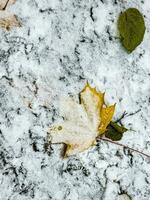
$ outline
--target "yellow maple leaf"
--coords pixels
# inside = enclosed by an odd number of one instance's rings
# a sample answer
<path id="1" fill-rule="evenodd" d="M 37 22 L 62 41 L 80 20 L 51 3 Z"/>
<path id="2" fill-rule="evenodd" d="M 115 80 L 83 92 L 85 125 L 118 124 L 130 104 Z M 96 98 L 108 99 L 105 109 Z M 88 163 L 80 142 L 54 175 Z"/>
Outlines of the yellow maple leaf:
<path id="1" fill-rule="evenodd" d="M 101 110 L 101 115 L 100 113 L 101 118 L 100 127 L 99 125 L 99 130 L 100 134 L 103 134 L 106 130 L 106 129 L 112 118 L 115 110 L 115 105 L 114 105 L 107 107 L 103 107 Z"/>
<path id="2" fill-rule="evenodd" d="M 87 83 L 83 90 L 79 94 L 80 103 L 75 101 L 71 98 L 66 99 L 62 101 L 60 110 L 61 114 L 64 118 L 64 122 L 61 124 L 55 124 L 50 127 L 48 131 L 50 134 L 50 139 L 51 143 L 63 143 L 67 145 L 67 150 L 66 148 L 65 156 L 69 156 L 83 151 L 87 149 L 91 146 L 96 143 L 96 137 L 101 134 L 103 134 L 107 126 L 110 122 L 114 113 L 115 105 L 108 107 L 105 106 L 104 101 L 104 93 L 99 92 L 94 88 L 93 88 Z"/>

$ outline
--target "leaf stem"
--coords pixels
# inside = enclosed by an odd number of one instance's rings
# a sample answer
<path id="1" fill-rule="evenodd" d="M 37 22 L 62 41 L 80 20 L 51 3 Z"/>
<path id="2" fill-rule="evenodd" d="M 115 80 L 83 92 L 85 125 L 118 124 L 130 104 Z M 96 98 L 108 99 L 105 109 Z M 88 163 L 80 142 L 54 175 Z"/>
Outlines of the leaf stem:
<path id="1" fill-rule="evenodd" d="M 100 140 L 112 143 L 113 144 L 123 147 L 124 147 L 132 151 L 136 152 L 149 158 L 150 158 L 150 155 L 147 154 L 140 151 L 127 146 L 127 145 L 122 144 L 108 139 L 104 138 L 98 138 L 98 140 Z"/>

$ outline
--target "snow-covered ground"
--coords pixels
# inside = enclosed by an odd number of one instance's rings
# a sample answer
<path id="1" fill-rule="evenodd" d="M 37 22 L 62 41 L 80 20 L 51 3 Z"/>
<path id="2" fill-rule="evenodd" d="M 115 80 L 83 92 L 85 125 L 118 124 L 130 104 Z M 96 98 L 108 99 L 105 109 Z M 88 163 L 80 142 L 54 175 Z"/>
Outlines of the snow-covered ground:
<path id="1" fill-rule="evenodd" d="M 115 116 L 116 120 L 124 111 L 130 114 L 121 121 L 130 131 L 125 133 L 121 143 L 144 152 L 150 155 L 150 27 L 150 0 L 51 0 L 18 0 L 9 10 L 18 16 L 22 23 L 22 28 L 16 28 L 9 32 L 0 29 L 0 200 L 106 200 L 121 200 L 120 194 L 125 193 L 131 196 L 132 200 L 150 200 L 150 159 L 127 149 L 105 142 L 100 142 L 94 147 L 84 152 L 66 159 L 62 159 L 63 145 L 57 145 L 47 146 L 46 138 L 48 126 L 59 118 L 59 98 L 68 95 L 77 95 L 87 80 L 100 91 L 106 91 L 106 103 L 117 103 Z M 143 43 L 131 54 L 128 54 L 121 46 L 117 29 L 117 20 L 119 13 L 129 7 L 136 7 L 145 15 L 146 31 Z"/>

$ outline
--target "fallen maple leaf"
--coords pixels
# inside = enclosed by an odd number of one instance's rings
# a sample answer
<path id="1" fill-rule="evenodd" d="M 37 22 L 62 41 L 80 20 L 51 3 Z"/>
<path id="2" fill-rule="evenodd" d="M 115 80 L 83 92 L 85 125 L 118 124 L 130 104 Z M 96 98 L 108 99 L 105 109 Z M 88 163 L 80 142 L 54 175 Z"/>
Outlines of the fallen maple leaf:
<path id="1" fill-rule="evenodd" d="M 0 0 L 0 27 L 6 29 L 4 30 L 9 30 L 14 27 L 20 27 L 21 25 L 17 18 L 17 16 L 13 14 L 11 14 L 6 10 L 8 6 L 13 5 L 11 4 L 15 3 L 16 0 Z"/>
<path id="2" fill-rule="evenodd" d="M 96 137 L 104 133 L 113 116 L 115 108 L 115 105 L 106 107 L 104 103 L 104 93 L 99 92 L 94 88 L 93 88 L 87 83 L 83 90 L 79 93 L 80 104 L 71 98 L 69 98 L 63 102 L 60 110 L 64 118 L 64 122 L 61 124 L 55 124 L 50 127 L 48 131 L 50 134 L 51 143 L 63 143 L 67 145 L 65 156 L 69 156 L 85 150 L 96 143 Z"/>

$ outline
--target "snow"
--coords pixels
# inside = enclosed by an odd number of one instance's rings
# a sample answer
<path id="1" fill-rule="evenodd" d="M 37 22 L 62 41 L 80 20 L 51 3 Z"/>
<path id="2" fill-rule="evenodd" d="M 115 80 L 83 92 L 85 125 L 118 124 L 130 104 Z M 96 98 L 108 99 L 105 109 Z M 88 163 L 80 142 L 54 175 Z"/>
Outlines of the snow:
<path id="1" fill-rule="evenodd" d="M 150 5 L 148 0 L 139 1 L 117 0 L 48 0 L 19 0 L 9 8 L 10 13 L 15 13 L 21 21 L 22 27 L 16 28 L 9 32 L 0 29 L 0 154 L 0 200 L 40 200 L 65 200 L 101 200 L 114 200 L 123 198 L 122 193 L 128 194 L 134 200 L 150 200 L 150 159 L 124 148 L 102 141 L 95 146 L 84 152 L 62 160 L 63 145 L 52 145 L 47 147 L 47 128 L 59 118 L 59 99 L 68 95 L 77 95 L 87 80 L 99 90 L 106 92 L 106 100 L 107 104 L 117 103 L 115 116 L 116 120 L 125 110 L 128 114 L 121 122 L 130 130 L 125 133 L 121 143 L 150 154 L 150 39 Z M 145 15 L 146 31 L 143 43 L 131 54 L 128 54 L 121 46 L 117 29 L 117 18 L 120 12 L 129 7 L 136 7 Z"/>

